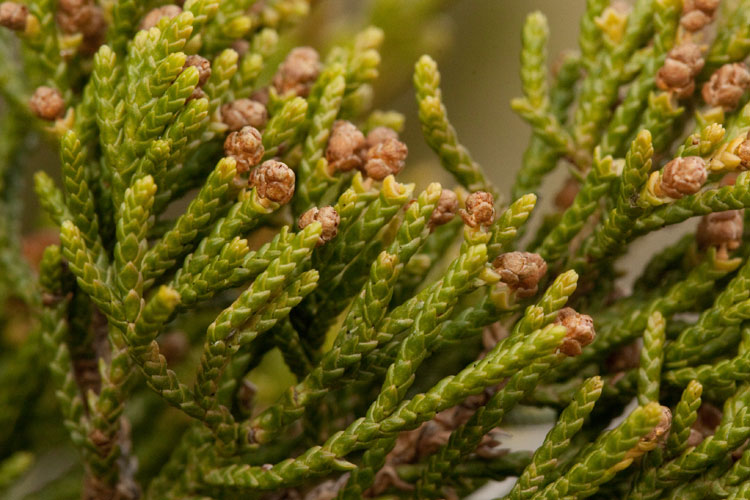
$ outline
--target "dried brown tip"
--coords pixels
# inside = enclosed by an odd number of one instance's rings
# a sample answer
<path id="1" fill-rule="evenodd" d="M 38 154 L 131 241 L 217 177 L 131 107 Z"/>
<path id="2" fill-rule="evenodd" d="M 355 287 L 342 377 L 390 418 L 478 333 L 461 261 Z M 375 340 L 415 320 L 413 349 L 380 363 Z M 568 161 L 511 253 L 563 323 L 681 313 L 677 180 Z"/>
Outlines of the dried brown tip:
<path id="1" fill-rule="evenodd" d="M 560 210 L 565 210 L 572 205 L 580 189 L 580 184 L 575 178 L 569 177 L 563 186 L 557 194 L 554 201 L 556 207 Z"/>
<path id="2" fill-rule="evenodd" d="M 695 87 L 694 79 L 703 67 L 704 61 L 701 55 L 701 50 L 699 46 L 693 43 L 688 42 L 677 46 L 670 51 L 663 65 L 659 70 L 656 77 L 656 85 L 662 90 L 671 92 L 679 99 L 690 97 L 694 91 Z"/>
<path id="3" fill-rule="evenodd" d="M 407 146 L 402 142 L 396 139 L 389 138 L 371 148 L 367 151 L 364 169 L 367 176 L 375 180 L 383 180 L 389 175 L 396 175 L 403 169 L 408 152 Z"/>
<path id="4" fill-rule="evenodd" d="M 251 126 L 259 129 L 264 127 L 268 119 L 268 113 L 266 107 L 260 102 L 250 99 L 238 99 L 222 106 L 221 110 L 222 120 L 228 127 L 230 131 L 236 131 L 246 126 Z"/>
<path id="5" fill-rule="evenodd" d="M 267 160 L 259 166 L 251 171 L 249 178 L 249 185 L 255 187 L 259 196 L 279 204 L 285 204 L 289 202 L 293 196 L 295 188 L 295 174 L 292 169 L 282 162 L 274 160 Z"/>
<path id="6" fill-rule="evenodd" d="M 388 139 L 398 139 L 399 137 L 397 132 L 392 129 L 384 126 L 380 126 L 373 129 L 367 134 L 366 143 L 368 149 L 377 145 L 383 142 Z"/>
<path id="7" fill-rule="evenodd" d="M 503 254 L 497 257 L 493 263 L 496 270 L 500 275 L 500 280 L 516 293 L 517 297 L 524 298 L 532 296 L 537 293 L 539 283 L 547 271 L 547 265 L 544 259 L 540 255 L 533 253 L 516 251 Z"/>
<path id="8" fill-rule="evenodd" d="M 298 220 L 298 228 L 303 229 L 310 224 L 316 221 L 320 222 L 322 226 L 322 231 L 318 243 L 318 247 L 333 239 L 337 234 L 340 221 L 339 215 L 332 206 L 326 206 L 319 209 L 314 207 L 303 213 Z"/>
<path id="9" fill-rule="evenodd" d="M 26 28 L 27 20 L 29 13 L 28 9 L 25 5 L 14 2 L 2 2 L 0 5 L 0 25 L 14 31 L 24 31 Z"/>
<path id="10" fill-rule="evenodd" d="M 225 156 L 232 157 L 236 160 L 238 173 L 243 174 L 247 172 L 261 160 L 265 151 L 262 141 L 262 137 L 259 131 L 253 127 L 247 126 L 238 131 L 230 133 L 225 140 L 224 147 Z"/>
<path id="11" fill-rule="evenodd" d="M 569 307 L 565 307 L 559 311 L 555 323 L 564 326 L 567 330 L 566 336 L 559 348 L 560 352 L 569 356 L 577 356 L 581 354 L 582 348 L 590 344 L 595 339 L 595 332 L 593 320 L 590 316 L 576 312 L 575 310 Z"/>
<path id="12" fill-rule="evenodd" d="M 36 89 L 29 102 L 30 108 L 33 114 L 38 117 L 45 120 L 52 121 L 62 116 L 65 110 L 65 103 L 62 95 L 58 89 L 45 86 L 41 86 Z"/>
<path id="13" fill-rule="evenodd" d="M 451 221 L 458 212 L 459 207 L 457 195 L 451 189 L 443 189 L 437 204 L 431 215 L 428 225 L 431 231 L 437 227 L 445 224 Z"/>
<path id="14" fill-rule="evenodd" d="M 484 226 L 489 226 L 493 222 L 495 214 L 494 203 L 494 198 L 490 193 L 482 191 L 477 191 L 468 196 L 465 203 L 466 209 L 459 210 L 459 213 L 466 224 L 471 227 Z"/>
<path id="15" fill-rule="evenodd" d="M 139 30 L 147 30 L 158 25 L 159 21 L 164 17 L 171 19 L 176 17 L 182 13 L 182 8 L 176 5 L 166 5 L 155 9 L 154 9 L 147 13 L 144 17 L 139 26 Z"/>
<path id="16" fill-rule="evenodd" d="M 705 83 L 702 89 L 702 95 L 705 102 L 711 106 L 721 107 L 726 111 L 731 111 L 737 107 L 741 99 L 743 94 L 750 86 L 750 72 L 744 63 L 724 64 L 712 75 L 709 81 Z"/>
<path id="17" fill-rule="evenodd" d="M 719 258 L 727 258 L 727 251 L 736 250 L 740 245 L 742 240 L 743 228 L 743 210 L 729 210 L 727 211 L 710 213 L 704 216 L 698 226 L 696 236 L 699 246 L 704 249 L 711 246 L 717 247 L 719 251 Z"/>
<path id="18" fill-rule="evenodd" d="M 338 120 L 333 124 L 331 135 L 325 153 L 331 171 L 349 171 L 355 168 L 361 168 L 363 163 L 362 156 L 365 145 L 365 138 L 361 131 L 351 122 L 343 120 Z"/>
<path id="19" fill-rule="evenodd" d="M 650 443 L 656 442 L 657 443 L 663 443 L 665 440 L 670 430 L 672 421 L 672 415 L 671 410 L 667 407 L 661 405 L 661 415 L 658 423 L 647 435 L 642 438 L 642 441 Z"/>
<path id="20" fill-rule="evenodd" d="M 199 76 L 198 87 L 203 87 L 210 77 L 212 72 L 211 67 L 211 62 L 207 59 L 198 55 L 187 55 L 183 69 L 190 67 L 195 67 L 198 71 Z"/>
<path id="21" fill-rule="evenodd" d="M 660 192 L 674 199 L 679 199 L 684 196 L 696 193 L 700 190 L 706 181 L 708 176 L 705 160 L 697 156 L 675 158 L 666 164 L 658 188 Z"/>
<path id="22" fill-rule="evenodd" d="M 292 50 L 280 66 L 276 74 L 273 79 L 273 84 L 278 93 L 282 95 L 292 91 L 296 96 L 308 97 L 311 88 L 319 74 L 321 65 L 318 53 L 312 47 L 299 47 Z"/>

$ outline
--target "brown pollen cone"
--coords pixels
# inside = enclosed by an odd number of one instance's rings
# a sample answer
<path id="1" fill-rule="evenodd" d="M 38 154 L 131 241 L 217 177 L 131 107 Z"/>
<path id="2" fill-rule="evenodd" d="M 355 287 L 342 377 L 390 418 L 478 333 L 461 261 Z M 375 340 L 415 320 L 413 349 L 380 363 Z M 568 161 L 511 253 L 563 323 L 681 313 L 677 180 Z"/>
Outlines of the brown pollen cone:
<path id="1" fill-rule="evenodd" d="M 667 163 L 663 171 L 659 186 L 659 190 L 664 194 L 674 199 L 679 199 L 685 196 L 699 192 L 707 179 L 708 175 L 705 162 L 702 157 L 694 156 L 676 158 Z"/>
<path id="2" fill-rule="evenodd" d="M 351 122 L 343 120 L 338 120 L 333 124 L 331 135 L 325 153 L 326 159 L 332 172 L 337 171 L 347 172 L 353 169 L 362 167 L 362 157 L 365 146 L 365 138 L 361 131 Z"/>
<path id="3" fill-rule="evenodd" d="M 210 77 L 212 72 L 211 67 L 211 62 L 207 59 L 198 55 L 187 55 L 183 68 L 185 69 L 191 66 L 197 68 L 199 76 L 198 87 L 203 87 Z"/>
<path id="4" fill-rule="evenodd" d="M 702 89 L 702 96 L 705 102 L 710 106 L 721 107 L 726 111 L 730 111 L 736 108 L 740 101 L 744 93 L 750 86 L 750 72 L 744 63 L 735 63 L 722 65 L 711 77 L 709 81 L 705 83 Z"/>
<path id="5" fill-rule="evenodd" d="M 680 20 L 680 23 L 684 29 L 690 32 L 694 32 L 703 28 L 712 21 L 716 10 L 719 6 L 720 0 L 685 0 L 683 4 L 683 14 Z"/>
<path id="6" fill-rule="evenodd" d="M 465 203 L 466 208 L 459 211 L 459 213 L 466 224 L 471 227 L 484 226 L 489 226 L 494 220 L 495 213 L 493 196 L 489 193 L 484 191 L 477 191 L 468 196 Z"/>
<path id="7" fill-rule="evenodd" d="M 298 228 L 303 229 L 313 222 L 317 221 L 321 223 L 322 227 L 322 231 L 318 243 L 318 247 L 333 239 L 337 234 L 340 221 L 339 215 L 333 207 L 326 206 L 321 208 L 313 207 L 301 215 L 298 221 Z"/>
<path id="8" fill-rule="evenodd" d="M 700 47 L 693 43 L 688 42 L 675 47 L 669 52 L 664 64 L 659 70 L 656 77 L 656 86 L 662 90 L 671 92 L 679 99 L 690 97 L 694 91 L 695 87 L 694 79 L 702 69 L 704 64 Z"/>
<path id="9" fill-rule="evenodd" d="M 595 339 L 595 332 L 593 320 L 590 316 L 576 312 L 575 310 L 569 307 L 565 307 L 559 311 L 555 323 L 564 326 L 567 330 L 566 336 L 559 348 L 560 352 L 569 356 L 577 356 L 581 354 L 582 348 L 590 344 Z"/>
<path id="10" fill-rule="evenodd" d="M 253 127 L 247 126 L 240 130 L 229 134 L 226 139 L 224 145 L 225 156 L 234 158 L 237 163 L 237 173 L 242 174 L 247 172 L 261 160 L 265 151 L 262 142 L 262 137 L 259 131 Z"/>
<path id="11" fill-rule="evenodd" d="M 750 139 L 746 139 L 737 147 L 736 154 L 740 159 L 742 169 L 750 169 Z"/>
<path id="12" fill-rule="evenodd" d="M 408 152 L 407 146 L 402 142 L 396 139 L 388 138 L 367 151 L 364 169 L 367 176 L 375 180 L 383 180 L 389 175 L 396 175 L 403 169 Z"/>
<path id="13" fill-rule="evenodd" d="M 366 140 L 366 145 L 368 149 L 373 147 L 383 142 L 388 139 L 399 139 L 398 133 L 394 130 L 388 127 L 382 126 L 373 128 L 367 135 Z"/>
<path id="14" fill-rule="evenodd" d="M 547 272 L 547 264 L 540 255 L 533 253 L 516 251 L 503 254 L 497 257 L 493 263 L 493 265 L 501 277 L 501 281 L 514 291 L 515 291 L 518 297 L 523 298 L 529 297 L 535 295 L 538 290 L 538 285 L 540 281 Z"/>
<path id="15" fill-rule="evenodd" d="M 699 246 L 704 249 L 710 246 L 717 247 L 721 258 L 727 258 L 727 251 L 735 250 L 740 246 L 742 238 L 744 223 L 742 210 L 726 210 L 728 211 L 710 213 L 704 216 L 698 226 L 696 236 Z"/>
<path id="16" fill-rule="evenodd" d="M 260 102 L 250 99 L 239 99 L 223 105 L 221 109 L 222 120 L 228 127 L 230 131 L 236 131 L 246 126 L 251 126 L 257 129 L 263 128 L 266 124 L 268 119 L 268 113 L 266 107 Z"/>
<path id="17" fill-rule="evenodd" d="M 35 91 L 30 100 L 29 105 L 31 110 L 34 115 L 44 120 L 52 121 L 62 116 L 65 110 L 65 103 L 61 93 L 57 89 L 45 86 L 40 86 Z"/>
<path id="18" fill-rule="evenodd" d="M 273 84 L 277 92 L 282 95 L 292 91 L 296 96 L 307 97 L 313 84 L 319 75 L 321 66 L 318 53 L 312 47 L 300 47 L 293 49 L 282 63 L 273 79 Z"/>
<path id="19" fill-rule="evenodd" d="M 443 189 L 435 209 L 431 215 L 428 225 L 432 232 L 437 227 L 445 224 L 451 221 L 458 212 L 459 207 L 457 195 L 451 189 Z"/>
<path id="20" fill-rule="evenodd" d="M 293 196 L 295 188 L 295 174 L 292 169 L 282 162 L 274 160 L 267 160 L 259 166 L 251 171 L 249 178 L 249 185 L 255 187 L 259 196 L 279 204 L 285 204 L 289 202 Z"/>
<path id="21" fill-rule="evenodd" d="M 22 4 L 14 2 L 2 2 L 0 5 L 0 26 L 7 28 L 14 31 L 23 31 L 26 29 L 27 19 L 29 12 L 27 7 Z"/>

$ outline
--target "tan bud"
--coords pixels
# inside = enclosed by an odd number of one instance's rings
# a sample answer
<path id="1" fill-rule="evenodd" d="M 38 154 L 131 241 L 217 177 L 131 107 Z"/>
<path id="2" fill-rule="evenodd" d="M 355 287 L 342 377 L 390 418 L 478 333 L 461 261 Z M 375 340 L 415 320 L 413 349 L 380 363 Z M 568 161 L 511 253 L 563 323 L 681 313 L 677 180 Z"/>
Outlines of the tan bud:
<path id="1" fill-rule="evenodd" d="M 268 113 L 266 107 L 260 102 L 250 99 L 239 99 L 223 105 L 221 109 L 222 120 L 228 127 L 230 131 L 236 131 L 246 126 L 251 126 L 259 129 L 264 127 L 268 119 Z"/>
<path id="2" fill-rule="evenodd" d="M 298 228 L 303 229 L 313 222 L 317 221 L 321 223 L 322 227 L 322 231 L 317 245 L 320 246 L 331 240 L 337 235 L 340 219 L 339 215 L 333 207 L 326 206 L 321 208 L 313 207 L 301 215 L 298 221 Z"/>
<path id="3" fill-rule="evenodd" d="M 14 31 L 23 31 L 26 29 L 27 19 L 29 12 L 26 6 L 22 4 L 8 1 L 0 3 L 0 25 Z"/>
<path id="4" fill-rule="evenodd" d="M 273 79 L 273 84 L 279 94 L 285 94 L 291 91 L 298 96 L 307 97 L 312 86 L 319 74 L 321 65 L 318 53 L 312 47 L 299 47 L 292 50 L 280 66 L 276 74 Z"/>
<path id="5" fill-rule="evenodd" d="M 211 62 L 207 59 L 198 55 L 187 55 L 183 69 L 193 66 L 198 70 L 199 78 L 198 87 L 203 87 L 210 77 L 212 72 L 211 67 Z"/>
<path id="6" fill-rule="evenodd" d="M 431 230 L 433 230 L 437 227 L 445 224 L 453 220 L 458 211 L 459 207 L 457 195 L 451 190 L 447 189 L 443 189 L 437 204 L 431 216 L 428 224 Z"/>
<path id="7" fill-rule="evenodd" d="M 709 81 L 702 87 L 702 95 L 705 102 L 711 106 L 721 106 L 726 112 L 736 108 L 740 101 L 744 92 L 750 87 L 750 72 L 744 63 L 724 64 L 712 75 Z"/>
<path id="8" fill-rule="evenodd" d="M 398 133 L 394 130 L 388 127 L 383 126 L 379 126 L 371 130 L 367 135 L 366 142 L 367 148 L 373 147 L 383 142 L 388 139 L 399 139 Z"/>
<path id="9" fill-rule="evenodd" d="M 251 171 L 249 178 L 249 185 L 255 187 L 259 196 L 279 204 L 285 204 L 289 202 L 293 196 L 295 188 L 295 172 L 285 164 L 275 160 L 267 160 L 259 166 Z"/>
<path id="10" fill-rule="evenodd" d="M 396 139 L 389 138 L 371 148 L 367 151 L 364 169 L 368 177 L 377 180 L 382 180 L 389 175 L 396 175 L 403 169 L 408 152 L 407 146 L 402 142 Z"/>
<path id="11" fill-rule="evenodd" d="M 363 162 L 362 157 L 365 146 L 365 139 L 363 134 L 355 125 L 348 121 L 343 120 L 339 120 L 334 123 L 329 141 L 325 153 L 326 159 L 332 171 L 349 171 L 355 168 L 361 168 Z"/>
<path id="12" fill-rule="evenodd" d="M 536 294 L 538 290 L 538 284 L 547 272 L 547 264 L 540 255 L 533 253 L 516 251 L 503 254 L 497 257 L 493 263 L 496 270 L 500 275 L 500 280 L 513 290 L 519 298 L 523 298 L 530 297 Z"/>
<path id="13" fill-rule="evenodd" d="M 708 174 L 705 161 L 701 157 L 695 156 L 685 157 L 676 158 L 667 163 L 663 171 L 659 186 L 659 190 L 668 196 L 674 199 L 679 199 L 686 195 L 697 193 L 702 187 L 707 180 Z"/>
<path id="14" fill-rule="evenodd" d="M 29 102 L 30 108 L 33 114 L 38 117 L 45 120 L 52 121 L 62 116 L 65 110 L 65 103 L 61 93 L 57 89 L 45 86 L 41 86 L 36 89 Z"/>
<path id="15" fill-rule="evenodd" d="M 704 216 L 698 226 L 696 236 L 699 246 L 704 249 L 711 246 L 717 247 L 724 254 L 729 250 L 735 250 L 740 246 L 743 232 L 743 210 L 726 210 L 728 211 L 710 213 Z"/>
<path id="16" fill-rule="evenodd" d="M 590 344 L 595 339 L 595 332 L 593 320 L 590 316 L 579 313 L 569 307 L 565 307 L 559 311 L 555 323 L 564 326 L 567 330 L 566 336 L 559 348 L 560 352 L 569 356 L 577 356 L 581 354 L 582 348 Z"/>
<path id="17" fill-rule="evenodd" d="M 261 160 L 265 151 L 262 142 L 262 137 L 259 131 L 253 127 L 247 126 L 238 131 L 230 133 L 225 140 L 224 147 L 225 156 L 232 157 L 236 160 L 238 173 L 242 174 L 247 172 Z"/>
<path id="18" fill-rule="evenodd" d="M 164 17 L 171 19 L 176 17 L 182 13 L 182 8 L 176 5 L 167 5 L 153 9 L 145 15 L 139 26 L 139 30 L 147 30 L 158 25 L 159 21 Z"/>
<path id="19" fill-rule="evenodd" d="M 477 191 L 468 196 L 465 203 L 466 208 L 459 211 L 459 213 L 466 224 L 471 227 L 484 226 L 489 226 L 494 220 L 495 213 L 493 196 L 489 193 L 484 191 Z"/>

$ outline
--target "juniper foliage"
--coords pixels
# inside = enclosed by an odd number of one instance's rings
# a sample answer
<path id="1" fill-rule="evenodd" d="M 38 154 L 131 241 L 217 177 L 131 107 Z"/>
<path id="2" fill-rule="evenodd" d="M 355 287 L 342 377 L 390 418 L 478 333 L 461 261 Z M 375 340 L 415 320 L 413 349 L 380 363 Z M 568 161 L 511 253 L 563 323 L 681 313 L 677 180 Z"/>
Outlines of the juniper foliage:
<path id="1" fill-rule="evenodd" d="M 413 81 L 421 131 L 456 186 L 403 184 L 395 179 L 408 160 L 400 113 L 370 109 L 372 85 L 380 72 L 380 50 L 393 12 L 433 23 L 442 2 L 414 2 L 402 12 L 394 2 L 377 1 L 371 17 L 385 28 L 371 27 L 321 55 L 309 46 L 289 49 L 290 29 L 312 9 L 307 0 L 186 0 L 178 6 L 155 1 L 32 0 L 0 3 L 0 96 L 0 298 L 5 306 L 3 330 L 11 333 L 20 309 L 31 326 L 22 341 L 0 353 L 0 492 L 10 492 L 30 476 L 40 482 L 28 498 L 134 499 L 317 498 L 462 498 L 496 479 L 519 478 L 504 498 L 536 500 L 595 498 L 750 498 L 750 255 L 744 209 L 750 206 L 750 82 L 750 1 L 733 0 L 636 0 L 630 3 L 587 0 L 577 50 L 548 70 L 548 22 L 539 11 L 529 15 L 521 31 L 521 96 L 511 103 L 533 132 L 515 183 L 497 184 L 460 141 L 443 102 L 437 63 L 427 55 L 415 62 Z M 22 178 L 35 137 L 59 150 L 60 172 L 34 174 L 36 200 L 55 229 L 45 237 L 22 238 Z M 624 291 L 618 284 L 620 259 L 638 237 L 697 218 L 679 241 L 641 258 L 645 271 Z M 536 451 L 503 448 L 503 422 L 527 420 L 538 407 L 556 412 L 550 431 Z M 564 166 L 570 174 L 533 235 L 529 222 L 547 174 Z M 76 449 L 76 464 L 48 485 L 38 478 L 60 441 Z"/>

